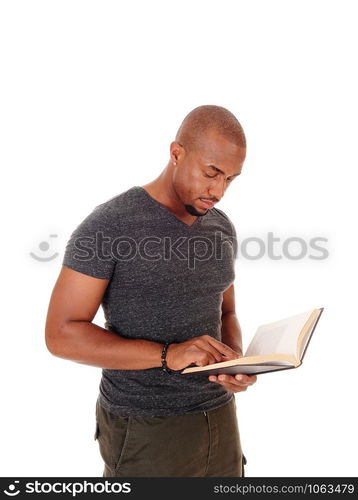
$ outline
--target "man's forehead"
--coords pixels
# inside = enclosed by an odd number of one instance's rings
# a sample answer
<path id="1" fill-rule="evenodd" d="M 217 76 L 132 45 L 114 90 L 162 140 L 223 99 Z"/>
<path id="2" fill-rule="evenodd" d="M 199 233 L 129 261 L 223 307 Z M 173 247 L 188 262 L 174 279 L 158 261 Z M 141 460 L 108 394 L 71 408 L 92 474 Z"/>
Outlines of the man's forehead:
<path id="1" fill-rule="evenodd" d="M 219 132 L 211 131 L 201 137 L 198 143 L 198 151 L 201 155 L 206 157 L 211 156 L 213 160 L 213 158 L 218 158 L 226 156 L 242 156 L 245 152 L 245 148 L 239 146 L 222 135 L 221 136 Z"/>
<path id="2" fill-rule="evenodd" d="M 232 164 L 237 166 L 238 164 L 242 163 L 245 158 L 246 152 L 245 148 L 241 148 L 235 145 L 232 147 L 221 147 L 216 144 L 197 151 L 197 156 L 202 163 L 208 164 L 212 164 L 220 168 L 220 165 L 224 167 Z"/>

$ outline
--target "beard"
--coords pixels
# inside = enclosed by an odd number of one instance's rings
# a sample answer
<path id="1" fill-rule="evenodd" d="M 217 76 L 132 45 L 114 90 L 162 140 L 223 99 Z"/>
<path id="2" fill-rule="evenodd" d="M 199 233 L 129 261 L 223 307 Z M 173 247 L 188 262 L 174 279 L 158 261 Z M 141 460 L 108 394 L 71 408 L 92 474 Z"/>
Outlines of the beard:
<path id="1" fill-rule="evenodd" d="M 197 216 L 201 217 L 202 216 L 206 215 L 207 211 L 203 213 L 199 213 L 192 205 L 185 205 L 185 208 L 190 215 Z"/>

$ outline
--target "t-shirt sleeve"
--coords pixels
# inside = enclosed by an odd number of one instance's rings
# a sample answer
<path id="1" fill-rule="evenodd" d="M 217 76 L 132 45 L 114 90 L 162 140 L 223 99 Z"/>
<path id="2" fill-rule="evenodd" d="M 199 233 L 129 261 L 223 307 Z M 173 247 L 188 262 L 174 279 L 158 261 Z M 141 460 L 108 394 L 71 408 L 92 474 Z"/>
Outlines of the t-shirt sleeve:
<path id="1" fill-rule="evenodd" d="M 237 259 L 238 251 L 238 244 L 236 230 L 234 225 L 231 220 L 226 214 L 226 213 L 221 210 L 217 208 L 215 208 L 216 212 L 220 214 L 225 220 L 226 224 L 226 230 L 227 228 L 230 235 L 230 237 L 228 237 L 228 242 L 231 244 L 233 252 L 233 257 L 235 261 Z M 228 228 L 227 224 L 230 224 Z"/>
<path id="2" fill-rule="evenodd" d="M 109 244 L 113 230 L 110 212 L 100 205 L 99 205 L 80 223 L 72 233 L 67 243 L 62 263 L 62 265 L 71 269 L 96 278 L 106 279 L 110 279 L 113 273 L 115 266 L 115 260 L 111 254 Z"/>
<path id="3" fill-rule="evenodd" d="M 231 225 L 232 233 L 231 241 L 232 239 L 233 253 L 235 261 L 237 259 L 238 251 L 238 246 L 237 235 L 236 230 L 234 225 L 230 220 Z"/>

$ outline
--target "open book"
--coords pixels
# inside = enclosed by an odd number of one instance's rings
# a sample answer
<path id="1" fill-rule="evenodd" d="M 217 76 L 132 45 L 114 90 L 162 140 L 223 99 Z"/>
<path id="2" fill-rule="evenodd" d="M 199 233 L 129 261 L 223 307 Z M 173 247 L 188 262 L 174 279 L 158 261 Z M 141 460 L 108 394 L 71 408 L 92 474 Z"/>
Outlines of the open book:
<path id="1" fill-rule="evenodd" d="M 250 375 L 298 367 L 301 363 L 311 337 L 324 308 L 315 309 L 271 323 L 260 326 L 257 330 L 243 357 L 200 367 L 195 366 L 184 369 L 182 374 L 193 373 L 201 373 L 207 375 L 215 375 L 223 373 L 230 374 L 234 374 L 241 373 Z"/>

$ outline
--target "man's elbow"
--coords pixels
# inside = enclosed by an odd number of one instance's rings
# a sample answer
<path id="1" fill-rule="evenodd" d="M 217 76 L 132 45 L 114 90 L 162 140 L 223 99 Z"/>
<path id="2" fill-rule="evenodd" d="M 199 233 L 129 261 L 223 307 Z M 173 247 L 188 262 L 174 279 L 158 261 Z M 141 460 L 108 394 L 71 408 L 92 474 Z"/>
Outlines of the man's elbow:
<path id="1" fill-rule="evenodd" d="M 58 343 L 54 334 L 52 330 L 45 329 L 45 343 L 48 351 L 52 354 L 56 356 L 58 355 Z"/>
<path id="2" fill-rule="evenodd" d="M 45 330 L 45 343 L 48 350 L 53 356 L 63 357 L 65 345 L 66 344 L 64 332 L 62 328 L 58 326 L 46 325 Z"/>

